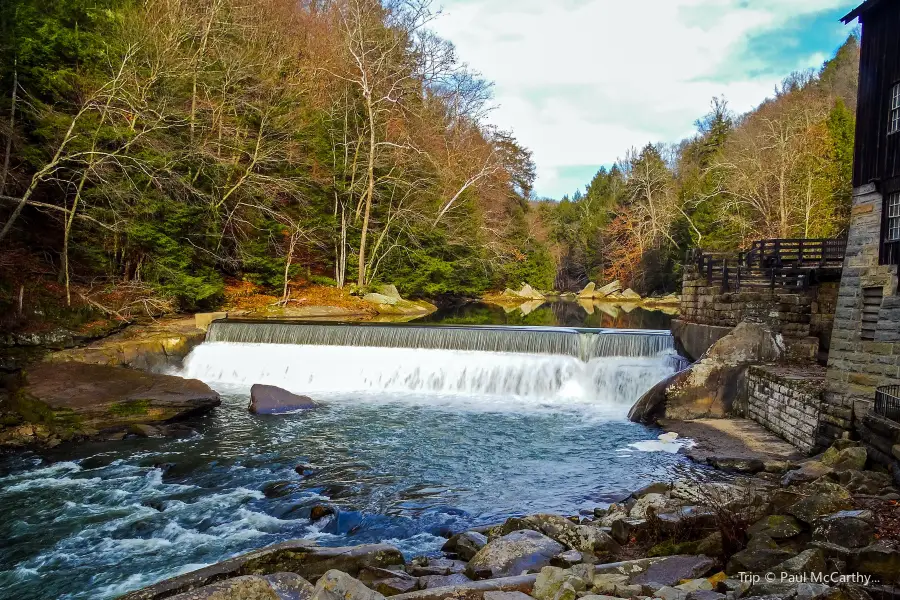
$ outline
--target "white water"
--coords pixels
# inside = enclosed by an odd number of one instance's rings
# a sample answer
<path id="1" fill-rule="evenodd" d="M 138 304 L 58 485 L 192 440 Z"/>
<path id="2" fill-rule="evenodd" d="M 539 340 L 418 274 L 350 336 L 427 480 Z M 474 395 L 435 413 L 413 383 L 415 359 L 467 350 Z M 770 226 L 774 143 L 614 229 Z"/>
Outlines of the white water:
<path id="1" fill-rule="evenodd" d="M 361 394 L 365 398 L 375 400 L 386 395 L 412 396 L 418 402 L 435 402 L 437 398 L 457 404 L 458 408 L 491 411 L 567 405 L 581 405 L 623 413 L 649 388 L 673 372 L 673 367 L 666 354 L 653 357 L 603 357 L 584 362 L 572 356 L 449 350 L 213 342 L 198 346 L 185 361 L 181 376 L 246 389 L 257 383 L 276 385 L 300 394 Z"/>

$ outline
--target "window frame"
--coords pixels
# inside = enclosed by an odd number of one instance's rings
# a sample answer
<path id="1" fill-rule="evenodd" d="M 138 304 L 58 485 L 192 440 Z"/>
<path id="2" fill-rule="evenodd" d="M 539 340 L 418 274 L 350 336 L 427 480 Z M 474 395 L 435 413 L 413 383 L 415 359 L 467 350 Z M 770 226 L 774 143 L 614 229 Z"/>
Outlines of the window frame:
<path id="1" fill-rule="evenodd" d="M 888 104 L 889 108 L 888 123 L 888 136 L 900 133 L 900 80 L 892 84 L 889 91 L 889 100 Z"/>
<path id="2" fill-rule="evenodd" d="M 884 233 L 881 240 L 886 243 L 900 242 L 900 191 L 895 191 L 886 194 L 884 209 L 885 210 Z"/>

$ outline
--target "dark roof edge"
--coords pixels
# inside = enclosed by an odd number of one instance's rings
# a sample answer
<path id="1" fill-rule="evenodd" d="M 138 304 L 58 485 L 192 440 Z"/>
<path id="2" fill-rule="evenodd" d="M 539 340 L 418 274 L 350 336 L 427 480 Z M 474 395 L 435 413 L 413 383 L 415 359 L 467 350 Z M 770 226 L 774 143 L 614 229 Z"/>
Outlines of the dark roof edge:
<path id="1" fill-rule="evenodd" d="M 867 0 L 841 19 L 842 23 L 848 24 L 872 9 L 883 1 L 881 0 Z"/>

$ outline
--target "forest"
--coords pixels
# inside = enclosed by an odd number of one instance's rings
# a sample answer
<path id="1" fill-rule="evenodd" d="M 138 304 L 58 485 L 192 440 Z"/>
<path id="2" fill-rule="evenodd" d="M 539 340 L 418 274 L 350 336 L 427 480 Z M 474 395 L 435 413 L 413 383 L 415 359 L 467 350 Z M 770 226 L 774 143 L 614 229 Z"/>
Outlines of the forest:
<path id="1" fill-rule="evenodd" d="M 9 0 L 0 20 L 0 313 L 23 315 L 21 306 L 49 293 L 64 307 L 124 315 L 215 308 L 230 282 L 248 282 L 287 301 L 293 287 L 314 284 L 354 291 L 389 282 L 411 297 L 473 297 L 527 282 L 537 289 L 567 291 L 616 278 L 645 295 L 678 290 L 684 253 L 691 248 L 729 251 L 771 237 L 834 237 L 844 234 L 848 218 L 859 48 L 853 35 L 820 70 L 791 74 L 760 107 L 744 115 L 733 114 L 725 98 L 715 98 L 691 138 L 676 144 L 651 144 L 627 151 L 614 167 L 601 169 L 585 189 L 559 201 L 535 197 L 535 164 L 513 133 L 491 126 L 492 84 L 457 57 L 453 44 L 430 31 L 438 10 L 425 0 Z"/>

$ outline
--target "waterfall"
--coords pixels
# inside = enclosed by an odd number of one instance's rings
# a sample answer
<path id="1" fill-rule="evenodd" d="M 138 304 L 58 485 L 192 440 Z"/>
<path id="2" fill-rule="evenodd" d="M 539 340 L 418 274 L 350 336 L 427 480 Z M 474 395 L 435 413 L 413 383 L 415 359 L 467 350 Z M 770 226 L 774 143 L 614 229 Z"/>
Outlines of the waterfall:
<path id="1" fill-rule="evenodd" d="M 222 342 L 207 342 L 194 349 L 185 362 L 182 375 L 245 390 L 255 383 L 266 383 L 311 396 L 362 393 L 370 398 L 386 395 L 412 395 L 419 399 L 453 396 L 455 403 L 471 402 L 483 409 L 509 404 L 516 405 L 579 404 L 615 407 L 623 415 L 639 397 L 657 382 L 674 371 L 665 355 L 654 357 L 612 357 L 596 358 L 586 362 L 571 356 L 558 355 L 403 348 L 389 348 Z"/>
<path id="2" fill-rule="evenodd" d="M 393 325 L 381 324 L 316 324 L 289 322 L 218 321 L 211 324 L 206 338 L 208 342 L 226 342 L 252 344 L 276 344 L 285 345 L 402 348 L 561 355 L 578 358 L 584 361 L 602 357 L 651 357 L 673 349 L 673 339 L 670 332 L 604 329 L 549 328 L 531 327 Z"/>

